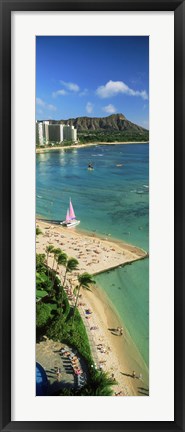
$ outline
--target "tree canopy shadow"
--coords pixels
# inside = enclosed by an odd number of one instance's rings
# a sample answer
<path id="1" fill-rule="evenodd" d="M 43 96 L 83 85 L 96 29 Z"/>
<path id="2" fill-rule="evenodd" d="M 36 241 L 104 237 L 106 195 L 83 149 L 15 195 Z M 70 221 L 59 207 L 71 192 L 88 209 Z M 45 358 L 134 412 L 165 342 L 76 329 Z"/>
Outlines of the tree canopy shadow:
<path id="1" fill-rule="evenodd" d="M 142 387 L 138 387 L 138 389 L 142 391 L 149 392 L 149 389 L 147 388 Z"/>
<path id="2" fill-rule="evenodd" d="M 116 336 L 120 336 L 120 332 L 119 334 L 117 328 L 108 328 L 108 329 L 111 333 L 112 334 Z"/>
<path id="3" fill-rule="evenodd" d="M 48 382 L 48 386 L 47 393 L 48 396 L 53 394 L 61 390 L 66 389 L 74 389 L 75 387 L 75 383 L 70 383 L 64 380 L 58 381 L 59 380 L 55 380 L 52 384 Z"/>
<path id="4" fill-rule="evenodd" d="M 138 393 L 144 396 L 149 396 L 149 393 L 141 392 L 143 391 L 138 391 Z"/>
<path id="5" fill-rule="evenodd" d="M 122 375 L 133 378 L 134 378 L 134 379 L 138 377 L 133 377 L 133 375 L 131 374 L 129 374 L 121 372 Z"/>

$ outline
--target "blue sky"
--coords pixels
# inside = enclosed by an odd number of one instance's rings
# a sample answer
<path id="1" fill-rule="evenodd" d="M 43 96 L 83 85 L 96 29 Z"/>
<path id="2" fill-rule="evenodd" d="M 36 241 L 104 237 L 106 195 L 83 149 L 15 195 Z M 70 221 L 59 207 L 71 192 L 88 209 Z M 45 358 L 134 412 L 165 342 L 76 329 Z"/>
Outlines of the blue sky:
<path id="1" fill-rule="evenodd" d="M 149 116 L 149 37 L 105 36 L 101 37 L 97 36 L 37 36 L 36 41 L 36 119 L 65 119 L 82 116 L 101 117 L 116 113 L 122 113 L 130 120 L 148 129 Z"/>

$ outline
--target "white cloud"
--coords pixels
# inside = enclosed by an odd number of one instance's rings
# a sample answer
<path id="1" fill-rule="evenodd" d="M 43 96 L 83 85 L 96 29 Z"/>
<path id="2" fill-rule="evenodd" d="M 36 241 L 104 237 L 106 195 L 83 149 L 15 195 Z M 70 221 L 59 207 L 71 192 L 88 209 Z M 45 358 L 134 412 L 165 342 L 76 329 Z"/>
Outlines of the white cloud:
<path id="1" fill-rule="evenodd" d="M 96 94 L 101 98 L 106 98 L 110 97 L 115 96 L 118 94 L 126 94 L 132 96 L 139 96 L 143 98 L 145 100 L 149 99 L 148 98 L 147 92 L 144 90 L 142 91 L 134 90 L 130 88 L 122 81 L 114 81 L 110 80 L 104 85 L 98 87 L 96 91 Z"/>
<path id="2" fill-rule="evenodd" d="M 62 89 L 60 90 L 58 90 L 52 93 L 52 96 L 55 97 L 62 95 L 66 95 L 67 94 L 66 90 Z"/>
<path id="3" fill-rule="evenodd" d="M 79 96 L 84 96 L 88 94 L 88 89 L 86 88 L 81 92 L 80 91 Z"/>
<path id="4" fill-rule="evenodd" d="M 81 89 L 80 88 L 76 83 L 74 83 L 62 81 L 60 81 L 61 84 L 70 91 L 77 92 Z"/>
<path id="5" fill-rule="evenodd" d="M 55 111 L 58 109 L 55 106 L 51 104 L 47 104 L 45 101 L 40 98 L 36 98 L 36 103 L 38 106 L 44 108 L 42 109 L 46 109 L 50 111 Z"/>
<path id="6" fill-rule="evenodd" d="M 41 99 L 40 98 L 36 98 L 36 103 L 39 107 L 40 106 L 44 107 L 45 106 L 45 102 Z"/>
<path id="7" fill-rule="evenodd" d="M 102 107 L 102 110 L 107 113 L 111 114 L 116 113 L 117 110 L 116 109 L 114 106 L 115 105 L 110 104 L 109 105 Z"/>
<path id="8" fill-rule="evenodd" d="M 92 113 L 93 111 L 94 105 L 90 102 L 89 101 L 86 105 L 86 110 L 88 113 Z"/>

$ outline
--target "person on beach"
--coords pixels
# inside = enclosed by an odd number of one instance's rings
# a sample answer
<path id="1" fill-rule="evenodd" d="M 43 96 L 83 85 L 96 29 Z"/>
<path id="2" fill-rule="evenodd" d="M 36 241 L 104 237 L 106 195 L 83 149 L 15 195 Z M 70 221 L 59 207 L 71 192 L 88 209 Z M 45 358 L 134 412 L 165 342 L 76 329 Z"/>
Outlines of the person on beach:
<path id="1" fill-rule="evenodd" d="M 117 381 L 116 380 L 114 373 L 113 374 L 112 372 L 111 377 L 113 380 L 113 381 Z"/>
<path id="2" fill-rule="evenodd" d="M 135 371 L 133 371 L 132 376 L 134 379 L 136 376 L 136 375 Z"/>
<path id="3" fill-rule="evenodd" d="M 122 333 L 123 335 L 123 328 L 121 327 L 117 327 L 117 331 L 121 337 Z"/>
<path id="4" fill-rule="evenodd" d="M 61 373 L 61 372 L 60 368 L 57 368 L 57 373 L 56 371 L 57 379 L 59 381 Z"/>

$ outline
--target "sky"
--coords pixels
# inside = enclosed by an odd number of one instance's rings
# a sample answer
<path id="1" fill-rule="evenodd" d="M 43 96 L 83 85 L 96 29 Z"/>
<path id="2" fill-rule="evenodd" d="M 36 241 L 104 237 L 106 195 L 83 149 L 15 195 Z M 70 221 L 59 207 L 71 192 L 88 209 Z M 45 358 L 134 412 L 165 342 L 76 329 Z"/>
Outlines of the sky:
<path id="1" fill-rule="evenodd" d="M 59 120 L 84 116 L 95 117 L 104 117 L 116 113 L 123 113 L 127 119 L 148 129 L 149 125 L 149 38 L 144 36 L 48 36 L 36 36 L 36 120 L 52 119 Z"/>

